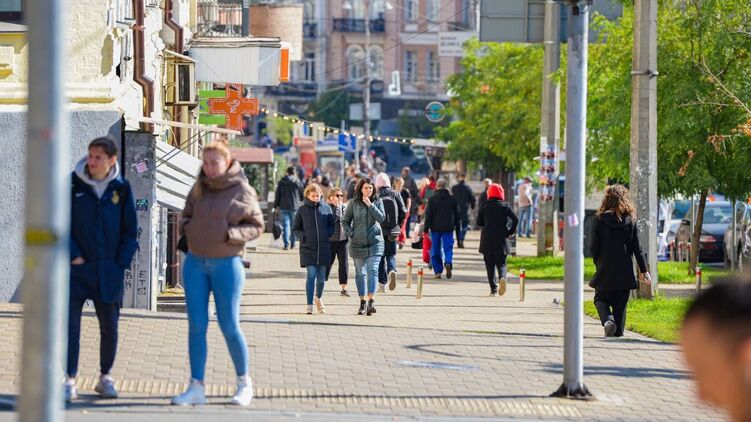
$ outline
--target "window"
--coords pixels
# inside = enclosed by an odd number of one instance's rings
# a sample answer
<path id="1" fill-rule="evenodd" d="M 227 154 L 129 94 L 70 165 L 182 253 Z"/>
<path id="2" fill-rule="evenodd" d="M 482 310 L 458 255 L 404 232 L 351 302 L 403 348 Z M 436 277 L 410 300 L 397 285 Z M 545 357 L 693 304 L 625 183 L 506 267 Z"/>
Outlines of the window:
<path id="1" fill-rule="evenodd" d="M 365 60 L 365 52 L 363 48 L 358 45 L 355 45 L 348 47 L 346 54 L 348 69 L 348 74 L 349 80 L 358 80 L 365 76 L 365 70 L 364 66 Z"/>
<path id="2" fill-rule="evenodd" d="M 417 81 L 417 65 L 418 67 L 417 58 L 417 53 L 414 51 L 406 51 L 404 58 L 404 70 L 405 80 L 411 82 Z"/>
<path id="3" fill-rule="evenodd" d="M 440 21 L 440 0 L 427 0 L 427 13 L 426 13 L 428 21 L 436 22 Z"/>
<path id="4" fill-rule="evenodd" d="M 440 80 L 440 58 L 436 52 L 432 51 L 428 53 L 427 68 L 427 79 L 431 82 L 435 82 Z"/>
<path id="5" fill-rule="evenodd" d="M 23 0 L 0 0 L 0 21 L 9 21 L 18 22 L 22 21 L 23 17 Z"/>
<path id="6" fill-rule="evenodd" d="M 419 13 L 419 0 L 405 0 L 404 15 L 404 19 L 407 21 L 414 21 L 418 19 Z"/>
<path id="7" fill-rule="evenodd" d="M 371 46 L 371 55 L 370 59 L 372 64 L 371 71 L 371 78 L 375 80 L 383 80 L 383 60 L 384 54 L 383 49 L 379 46 Z"/>

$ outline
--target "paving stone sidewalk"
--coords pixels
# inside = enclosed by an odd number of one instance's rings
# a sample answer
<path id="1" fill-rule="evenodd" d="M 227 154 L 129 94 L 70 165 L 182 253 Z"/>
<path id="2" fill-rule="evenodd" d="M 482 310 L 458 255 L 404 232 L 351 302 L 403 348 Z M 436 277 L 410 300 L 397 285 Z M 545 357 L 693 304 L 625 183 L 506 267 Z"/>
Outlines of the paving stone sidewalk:
<path id="1" fill-rule="evenodd" d="M 70 420 L 100 420 L 91 415 L 104 415 L 113 420 L 175 420 L 203 414 L 213 420 L 236 419 L 238 414 L 254 415 L 256 420 L 295 418 L 306 420 L 378 420 L 420 417 L 493 417 L 505 420 L 642 421 L 723 421 L 723 416 L 696 404 L 691 382 L 675 345 L 661 343 L 630 332 L 620 339 L 604 339 L 599 322 L 585 317 L 585 383 L 595 395 L 596 401 L 562 400 L 548 397 L 562 382 L 563 308 L 553 303 L 554 298 L 563 299 L 562 283 L 529 281 L 525 303 L 519 302 L 518 285 L 513 279 L 504 297 L 490 297 L 481 257 L 477 252 L 479 234 L 471 232 L 465 249 L 456 251 L 454 279 L 437 281 L 427 275 L 422 300 L 415 299 L 416 287 L 405 288 L 405 261 L 411 256 L 419 266 L 420 250 L 403 249 L 398 256 L 400 274 L 397 290 L 376 297 L 377 314 L 369 317 L 355 315 L 359 299 L 339 296 L 335 279 L 327 285 L 325 295 L 326 315 L 304 315 L 304 270 L 300 269 L 297 251 L 270 249 L 268 237 L 261 238 L 259 250 L 252 254 L 253 268 L 247 282 L 241 307 L 243 329 L 248 339 L 256 398 L 249 410 L 226 407 L 235 374 L 223 339 L 215 321 L 210 324 L 207 380 L 212 405 L 188 410 L 168 406 L 169 398 L 183 388 L 189 376 L 187 354 L 187 323 L 184 315 L 124 310 L 121 320 L 121 341 L 113 375 L 124 398 L 116 401 L 96 400 L 92 394 L 66 412 Z M 0 393 L 15 394 L 18 390 L 22 314 L 16 305 L 1 305 L 0 329 L 5 335 L 0 347 Z M 83 393 L 92 393 L 98 366 L 98 329 L 93 312 L 87 312 L 83 325 L 80 385 Z"/>

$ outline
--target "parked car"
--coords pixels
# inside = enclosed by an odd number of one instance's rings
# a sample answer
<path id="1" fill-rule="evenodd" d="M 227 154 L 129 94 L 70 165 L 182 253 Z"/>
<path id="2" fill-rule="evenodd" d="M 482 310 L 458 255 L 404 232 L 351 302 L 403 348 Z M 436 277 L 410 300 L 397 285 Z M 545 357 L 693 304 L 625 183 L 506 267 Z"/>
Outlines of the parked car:
<path id="1" fill-rule="evenodd" d="M 736 245 L 732 244 L 732 221 L 725 232 L 724 239 L 725 263 L 727 267 L 730 267 L 732 254 L 736 253 L 736 261 L 739 268 L 751 264 L 751 205 L 745 204 L 740 204 L 736 210 Z"/>
<path id="2" fill-rule="evenodd" d="M 699 262 L 724 262 L 725 258 L 725 248 L 724 243 L 725 233 L 728 227 L 732 222 L 732 205 L 728 202 L 707 202 L 705 207 L 699 248 Z M 676 244 L 683 242 L 691 242 L 692 232 L 691 221 L 688 219 L 683 219 L 676 233 Z"/>

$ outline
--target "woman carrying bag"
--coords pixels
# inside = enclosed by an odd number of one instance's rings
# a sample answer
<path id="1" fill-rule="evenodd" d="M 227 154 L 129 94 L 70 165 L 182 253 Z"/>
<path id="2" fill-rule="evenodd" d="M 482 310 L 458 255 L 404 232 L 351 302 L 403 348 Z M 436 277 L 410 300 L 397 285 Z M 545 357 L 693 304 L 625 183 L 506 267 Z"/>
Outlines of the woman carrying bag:
<path id="1" fill-rule="evenodd" d="M 332 209 L 335 221 L 334 224 L 335 229 L 329 240 L 331 254 L 330 261 L 326 274 L 327 282 L 335 260 L 338 259 L 338 271 L 339 283 L 341 290 L 341 296 L 349 297 L 350 296 L 346 289 L 348 282 L 349 268 L 348 239 L 342 223 L 346 208 L 346 206 L 343 202 L 344 193 L 342 189 L 335 187 L 329 191 L 328 200 L 328 204 Z"/>
<path id="2" fill-rule="evenodd" d="M 345 231 L 350 240 L 350 253 L 354 261 L 356 285 L 360 299 L 360 306 L 357 314 L 370 316 L 375 313 L 374 300 L 378 278 L 378 271 L 381 257 L 384 253 L 385 243 L 380 224 L 385 219 L 385 215 L 381 199 L 377 197 L 374 185 L 370 178 L 362 178 L 356 187 L 354 198 L 348 202 L 343 221 Z"/>
<path id="3" fill-rule="evenodd" d="M 621 185 L 607 186 L 602 204 L 593 221 L 591 251 L 596 268 L 595 274 L 589 284 L 595 291 L 594 303 L 597 309 L 607 337 L 623 337 L 626 319 L 626 308 L 631 290 L 638 288 L 637 279 L 634 274 L 632 257 L 636 259 L 641 274 L 647 284 L 651 284 L 651 278 L 647 268 L 645 257 L 640 247 L 635 220 L 635 210 L 629 198 L 628 189 Z"/>
<path id="4" fill-rule="evenodd" d="M 180 231 L 187 239 L 188 249 L 183 268 L 183 274 L 189 330 L 188 342 L 191 379 L 188 389 L 182 394 L 172 399 L 172 405 L 194 405 L 206 403 L 204 380 L 207 351 L 207 340 L 209 295 L 213 292 L 218 323 L 227 344 L 237 374 L 237 389 L 231 401 L 235 405 L 248 406 L 252 399 L 252 384 L 249 375 L 247 342 L 240 328 L 239 317 L 240 301 L 246 276 L 241 258 L 245 250 L 246 242 L 258 238 L 264 229 L 264 222 L 255 191 L 249 184 L 239 163 L 233 160 L 226 141 L 214 141 L 204 147 L 201 171 L 195 184 L 188 195 L 180 224 Z"/>
<path id="5" fill-rule="evenodd" d="M 490 296 L 504 296 L 506 289 L 506 260 L 511 250 L 508 239 L 515 233 L 519 220 L 505 200 L 504 190 L 500 184 L 490 184 L 487 190 L 487 199 L 483 203 L 478 213 L 476 224 L 482 228 L 479 252 L 483 254 L 490 290 Z M 511 227 L 507 226 L 511 219 Z M 496 279 L 496 269 L 498 274 L 498 279 Z"/>

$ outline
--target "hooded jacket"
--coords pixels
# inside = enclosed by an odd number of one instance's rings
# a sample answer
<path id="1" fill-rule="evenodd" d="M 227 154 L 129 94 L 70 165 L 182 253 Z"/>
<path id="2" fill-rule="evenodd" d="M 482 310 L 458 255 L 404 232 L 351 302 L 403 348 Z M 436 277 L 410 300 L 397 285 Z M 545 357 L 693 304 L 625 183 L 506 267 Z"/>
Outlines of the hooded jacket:
<path id="1" fill-rule="evenodd" d="M 301 204 L 303 197 L 303 187 L 301 182 L 292 176 L 286 175 L 278 182 L 275 194 L 275 198 L 274 207 L 283 210 L 297 210 Z"/>
<path id="2" fill-rule="evenodd" d="M 260 236 L 264 228 L 264 220 L 258 202 L 256 192 L 249 184 L 239 163 L 233 160 L 225 174 L 213 179 L 208 179 L 202 171 L 187 198 L 180 225 L 180 232 L 187 237 L 190 252 L 195 255 L 210 258 L 221 258 L 242 255 L 245 249 L 245 243 Z M 196 187 L 201 183 L 201 193 L 199 197 Z"/>
<path id="3" fill-rule="evenodd" d="M 442 233 L 458 231 L 460 227 L 460 213 L 457 201 L 449 192 L 447 189 L 439 189 L 433 194 L 428 203 L 425 215 L 425 224 L 424 228 L 425 232 L 438 232 Z"/>
<path id="4" fill-rule="evenodd" d="M 629 215 L 621 219 L 611 212 L 606 212 L 594 218 L 592 229 L 592 239 L 590 248 L 596 268 L 595 274 L 589 285 L 597 290 L 608 291 L 627 290 L 639 288 L 634 274 L 632 256 L 636 259 L 640 272 L 647 272 L 646 260 L 640 246 L 635 223 Z"/>
<path id="5" fill-rule="evenodd" d="M 306 198 L 298 210 L 296 214 L 293 226 L 293 231 L 296 237 L 301 240 L 300 245 L 300 266 L 305 267 L 313 265 L 317 266 L 330 264 L 330 248 L 329 239 L 335 231 L 335 219 L 331 207 L 327 204 L 320 202 L 315 203 Z"/>
<path id="6" fill-rule="evenodd" d="M 518 219 L 507 203 L 495 198 L 491 198 L 484 202 L 478 213 L 477 220 L 477 226 L 482 227 L 479 252 L 485 254 L 498 254 L 509 255 L 511 252 L 511 246 L 508 238 L 515 233 L 518 223 Z M 512 222 L 509 228 L 509 220 Z"/>
<path id="7" fill-rule="evenodd" d="M 70 259 L 83 258 L 85 262 L 79 265 L 71 265 L 70 276 L 70 298 L 87 299 L 97 299 L 107 303 L 115 303 L 122 302 L 124 287 L 124 270 L 130 266 L 132 258 L 138 249 L 138 232 L 135 205 L 130 185 L 120 174 L 118 166 L 113 167 L 109 175 L 102 182 L 91 179 L 86 170 L 86 158 L 78 163 L 72 175 L 70 251 Z"/>
<path id="8" fill-rule="evenodd" d="M 371 206 L 367 207 L 363 201 L 356 197 L 348 202 L 342 223 L 345 231 L 349 238 L 350 256 L 354 258 L 364 258 L 384 255 L 385 244 L 380 223 L 384 221 L 385 215 L 382 202 L 380 198 L 376 198 L 371 202 Z"/>

